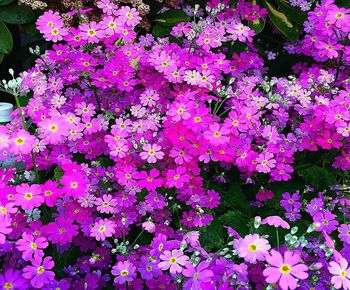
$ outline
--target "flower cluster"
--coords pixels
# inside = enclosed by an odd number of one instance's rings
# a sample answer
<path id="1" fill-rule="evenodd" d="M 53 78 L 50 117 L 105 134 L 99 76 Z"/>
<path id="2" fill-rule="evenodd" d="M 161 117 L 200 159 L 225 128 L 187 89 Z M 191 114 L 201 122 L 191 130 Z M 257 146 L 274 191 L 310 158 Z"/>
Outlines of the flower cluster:
<path id="1" fill-rule="evenodd" d="M 210 1 L 204 10 L 196 6 L 188 12 L 194 21 L 174 25 L 169 38 L 157 39 L 149 34 L 138 36 L 135 29 L 141 19 L 136 9 L 104 0 L 97 3 L 105 15 L 97 22 L 79 22 L 75 27 L 66 27 L 59 13 L 49 11 L 40 16 L 37 25 L 45 39 L 54 43 L 51 49 L 39 56 L 34 67 L 21 75 L 21 94 L 31 94 L 29 104 L 15 111 L 12 123 L 0 127 L 0 153 L 25 164 L 26 170 L 34 173 L 24 182 L 19 179 L 19 169 L 5 169 L 1 171 L 0 220 L 0 257 L 3 267 L 0 277 L 0 287 L 7 289 L 101 289 L 108 287 L 119 289 L 178 289 L 262 289 L 268 284 L 276 284 L 282 289 L 310 288 L 314 286 L 350 289 L 350 270 L 347 263 L 350 253 L 345 245 L 349 243 L 348 200 L 339 193 L 332 199 L 322 192 L 311 198 L 311 190 L 306 190 L 307 198 L 300 197 L 300 192 L 284 192 L 278 210 L 285 209 L 285 217 L 291 222 L 298 222 L 304 214 L 310 222 L 301 236 L 296 235 L 298 230 L 280 217 L 272 214 L 250 220 L 249 233 L 242 234 L 236 229 L 229 226 L 227 247 L 211 253 L 201 244 L 200 236 L 213 221 L 221 200 L 220 190 L 211 185 L 229 183 L 229 173 L 235 170 L 244 182 L 254 184 L 265 178 L 266 184 L 291 180 L 295 174 L 294 165 L 299 154 L 312 151 L 334 155 L 333 170 L 350 170 L 349 131 L 350 112 L 347 59 L 337 35 L 322 27 L 308 30 L 309 35 L 322 35 L 323 42 L 335 44 L 320 56 L 319 43 L 305 45 L 308 36 L 293 48 L 321 62 L 310 66 L 301 62 L 294 67 L 295 77 L 267 78 L 264 62 L 253 43 L 254 32 L 248 23 L 265 17 L 267 10 L 241 0 L 233 10 L 227 1 Z M 340 29 L 339 36 L 345 38 L 347 13 L 333 4 L 320 6 L 309 14 L 309 22 L 329 23 Z M 259 207 L 265 207 L 269 200 L 279 197 L 271 190 L 261 189 L 256 196 Z M 320 9 L 323 15 L 332 15 L 336 8 L 344 14 L 335 21 L 326 16 L 320 19 L 315 18 Z M 241 52 L 232 52 L 231 48 L 236 42 L 247 47 Z M 322 62 L 336 57 L 338 66 L 330 68 Z M 341 241 L 342 248 L 336 247 L 330 236 L 336 234 Z M 345 216 L 341 225 L 337 217 Z"/>

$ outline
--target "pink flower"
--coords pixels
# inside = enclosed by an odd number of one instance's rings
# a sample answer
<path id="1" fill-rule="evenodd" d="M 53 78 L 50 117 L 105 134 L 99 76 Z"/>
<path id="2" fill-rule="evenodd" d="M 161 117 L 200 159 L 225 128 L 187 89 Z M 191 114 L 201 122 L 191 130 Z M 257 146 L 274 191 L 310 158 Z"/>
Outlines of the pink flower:
<path id="1" fill-rule="evenodd" d="M 189 182 L 190 178 L 190 176 L 185 172 L 187 172 L 185 167 L 177 167 L 176 170 L 169 170 L 167 174 L 167 184 L 169 187 L 173 187 L 174 186 L 177 188 L 181 188 L 183 187 L 185 183 Z"/>
<path id="2" fill-rule="evenodd" d="M 276 227 L 276 228 L 281 227 L 289 230 L 290 226 L 288 223 L 278 216 L 269 216 L 261 221 L 261 224 L 268 224 L 268 225 Z"/>
<path id="3" fill-rule="evenodd" d="M 45 202 L 41 194 L 41 186 L 37 184 L 30 185 L 25 183 L 20 185 L 16 186 L 16 193 L 14 196 L 14 204 L 22 207 L 23 210 L 32 210 L 33 208 L 38 207 Z"/>
<path id="4" fill-rule="evenodd" d="M 164 155 L 165 154 L 161 151 L 161 146 L 160 146 L 156 144 L 150 145 L 152 144 L 145 144 L 142 149 L 146 151 L 141 153 L 140 154 L 141 159 L 146 160 L 147 160 L 148 163 L 156 163 L 157 161 L 157 159 L 163 159 Z"/>
<path id="5" fill-rule="evenodd" d="M 183 269 L 181 268 L 187 265 L 188 263 L 189 258 L 185 255 L 184 255 L 182 251 L 174 249 L 175 250 L 169 251 L 164 251 L 164 253 L 160 255 L 160 259 L 163 261 L 158 264 L 158 266 L 161 270 L 165 271 L 169 269 L 171 274 L 181 273 Z"/>
<path id="6" fill-rule="evenodd" d="M 127 261 L 123 262 L 118 262 L 118 264 L 112 267 L 112 274 L 117 277 L 114 279 L 114 283 L 119 284 L 124 284 L 127 282 L 131 282 L 136 276 L 136 272 L 135 274 L 136 267 L 131 263 Z"/>
<path id="7" fill-rule="evenodd" d="M 327 268 L 332 275 L 331 282 L 333 286 L 337 289 L 341 289 L 348 290 L 350 289 L 350 267 L 348 267 L 348 261 L 342 257 L 339 259 L 339 263 L 332 261 L 328 264 L 331 265 Z"/>
<path id="8" fill-rule="evenodd" d="M 271 247 L 270 248 L 269 242 L 265 239 L 262 238 L 257 234 L 250 235 L 252 234 L 246 236 L 242 239 L 234 240 L 234 246 L 238 253 L 239 257 L 244 258 L 245 261 L 250 263 L 254 263 L 257 261 L 264 261 L 267 254 Z"/>
<path id="9" fill-rule="evenodd" d="M 268 152 L 264 152 L 260 154 L 256 159 L 257 164 L 256 167 L 258 171 L 258 172 L 267 173 L 271 171 L 271 168 L 274 168 L 276 164 L 276 160 L 272 159 L 274 158 L 274 155 L 272 153 Z"/>
<path id="10" fill-rule="evenodd" d="M 287 290 L 289 289 L 293 290 L 297 288 L 297 279 L 304 279 L 308 278 L 308 273 L 307 275 L 308 268 L 305 264 L 300 264 L 301 259 L 299 254 L 296 252 L 287 250 L 283 256 L 278 252 L 276 250 L 272 250 L 270 255 L 266 255 L 266 260 L 270 267 L 266 268 L 263 272 L 263 274 L 266 278 L 266 282 L 272 284 L 278 284 L 283 290 Z"/>
<path id="11" fill-rule="evenodd" d="M 215 146 L 228 143 L 229 139 L 226 135 L 228 135 L 230 131 L 229 129 L 223 128 L 225 127 L 220 128 L 220 126 L 218 123 L 214 123 L 210 125 L 209 126 L 209 130 L 204 132 L 204 137 L 207 141 L 208 139 L 210 143 Z"/>
<path id="12" fill-rule="evenodd" d="M 101 241 L 105 240 L 107 237 L 111 237 L 114 233 L 115 235 L 115 226 L 116 226 L 114 222 L 109 220 L 110 219 L 99 219 L 94 225 L 92 229 L 91 230 L 91 234 L 89 235 L 96 238 L 96 240 Z"/>
<path id="13" fill-rule="evenodd" d="M 58 217 L 55 222 L 50 223 L 43 227 L 43 229 L 47 236 L 48 240 L 52 241 L 53 244 L 64 244 L 69 243 L 71 242 L 73 237 L 78 235 L 78 231 L 79 227 L 76 225 L 74 225 L 72 220 L 71 219 L 67 219 L 64 217 Z"/>
<path id="14" fill-rule="evenodd" d="M 16 155 L 21 154 L 29 154 L 32 150 L 36 142 L 36 138 L 24 130 L 16 130 L 16 131 L 11 137 L 11 143 L 10 150 L 12 153 Z"/>
<path id="15" fill-rule="evenodd" d="M 32 266 L 26 266 L 23 270 L 23 277 L 29 280 L 30 280 L 31 284 L 34 288 L 42 289 L 44 285 L 45 285 L 51 282 L 50 281 L 54 280 L 55 275 L 53 271 L 48 271 L 51 270 L 54 266 L 54 262 L 53 262 L 51 257 L 46 257 L 43 261 L 39 260 L 32 260 Z"/>
<path id="16" fill-rule="evenodd" d="M 10 217 L 5 215 L 0 215 L 0 244 L 4 244 L 6 241 L 6 235 L 12 232 L 14 230 L 10 227 L 12 226 L 12 221 Z"/>
<path id="17" fill-rule="evenodd" d="M 194 290 L 199 290 L 203 289 L 201 285 L 201 283 L 208 283 L 212 281 L 212 276 L 213 278 L 214 274 L 210 269 L 207 268 L 211 265 L 210 264 L 204 261 L 200 262 L 197 267 L 195 267 L 191 264 L 186 265 L 186 269 L 183 270 L 182 273 L 185 277 L 189 278 L 184 284 L 183 289 Z"/>
<path id="18" fill-rule="evenodd" d="M 48 243 L 45 238 L 39 237 L 40 238 L 35 238 L 35 237 L 26 233 L 22 233 L 22 239 L 18 240 L 16 244 L 18 250 L 23 252 L 22 257 L 23 259 L 28 261 L 33 259 L 37 260 L 41 258 L 44 254 L 43 249 L 45 249 L 48 245 Z"/>
<path id="19" fill-rule="evenodd" d="M 122 23 L 124 23 L 129 26 L 136 26 L 139 22 L 141 20 L 141 16 L 140 18 L 137 11 L 135 8 L 131 8 L 127 6 L 123 6 L 118 10 L 118 14 L 120 17 Z"/>

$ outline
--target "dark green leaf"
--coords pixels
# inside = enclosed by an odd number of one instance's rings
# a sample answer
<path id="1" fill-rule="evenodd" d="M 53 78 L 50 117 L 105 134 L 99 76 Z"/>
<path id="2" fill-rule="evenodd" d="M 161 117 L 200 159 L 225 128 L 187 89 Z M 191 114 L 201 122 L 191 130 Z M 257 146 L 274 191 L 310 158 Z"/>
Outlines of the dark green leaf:
<path id="1" fill-rule="evenodd" d="M 346 8 L 350 8 L 350 1 L 348 0 L 336 0 L 335 3 L 337 6 L 345 7 Z"/>
<path id="2" fill-rule="evenodd" d="M 258 34 L 264 29 L 265 25 L 265 21 L 259 17 L 259 19 L 253 21 L 249 21 L 248 24 L 251 29 L 253 29 L 256 35 Z"/>
<path id="3" fill-rule="evenodd" d="M 218 248 L 223 244 L 224 240 L 223 235 L 223 228 L 221 224 L 216 220 L 213 220 L 206 228 L 202 229 L 200 237 L 200 241 L 202 246 L 208 251 L 209 251 L 215 248 Z"/>
<path id="4" fill-rule="evenodd" d="M 54 181 L 55 179 L 58 183 L 60 181 L 64 173 L 64 172 L 60 167 L 56 167 L 58 168 L 55 168 L 54 173 Z"/>
<path id="5" fill-rule="evenodd" d="M 11 34 L 6 25 L 2 22 L 0 22 L 0 53 L 3 54 L 7 54 L 11 53 L 13 46 L 13 39 Z"/>
<path id="6" fill-rule="evenodd" d="M 0 6 L 5 6 L 10 4 L 15 1 L 13 0 L 0 0 Z"/>
<path id="7" fill-rule="evenodd" d="M 36 26 L 34 22 L 32 23 L 24 24 L 23 27 L 25 34 L 32 36 L 41 36 L 41 34 L 36 28 Z"/>
<path id="8" fill-rule="evenodd" d="M 329 174 L 327 170 L 319 166 L 313 166 L 308 168 L 302 169 L 298 171 L 299 174 L 304 180 L 307 184 L 310 184 L 318 190 L 322 190 L 326 189 L 331 185 L 336 183 L 336 178 L 333 176 Z"/>
<path id="9" fill-rule="evenodd" d="M 307 18 L 307 14 L 301 11 L 299 7 L 292 7 L 289 2 L 288 0 L 275 0 L 281 9 L 287 16 L 288 18 L 292 20 L 296 23 L 301 25 L 305 22 Z"/>
<path id="10" fill-rule="evenodd" d="M 182 22 L 186 22 L 190 21 L 190 18 L 184 11 L 180 10 L 169 10 L 159 15 L 154 21 L 159 23 L 163 25 L 164 26 L 170 26 L 170 27 Z"/>
<path id="11" fill-rule="evenodd" d="M 248 223 L 250 221 L 248 217 L 239 211 L 235 210 L 231 211 L 229 211 L 223 215 L 219 218 L 220 221 L 223 225 L 232 227 L 233 229 L 239 233 L 239 234 L 244 235 L 248 234 L 249 230 Z"/>
<path id="12" fill-rule="evenodd" d="M 28 6 L 24 6 L 24 5 L 20 6 L 14 3 L 8 6 L 6 6 L 0 9 L 0 21 L 11 24 L 23 24 L 30 23 L 35 21 L 35 16 L 33 12 Z"/>
<path id="13" fill-rule="evenodd" d="M 155 37 L 164 37 L 169 35 L 171 31 L 171 27 L 164 26 L 160 24 L 156 24 L 153 28 L 152 31 L 152 35 Z"/>
<path id="14" fill-rule="evenodd" d="M 292 41 L 296 41 L 298 37 L 299 34 L 297 29 L 287 17 L 285 14 L 279 11 L 275 8 L 267 1 L 265 1 L 268 11 L 269 18 L 279 31 Z"/>

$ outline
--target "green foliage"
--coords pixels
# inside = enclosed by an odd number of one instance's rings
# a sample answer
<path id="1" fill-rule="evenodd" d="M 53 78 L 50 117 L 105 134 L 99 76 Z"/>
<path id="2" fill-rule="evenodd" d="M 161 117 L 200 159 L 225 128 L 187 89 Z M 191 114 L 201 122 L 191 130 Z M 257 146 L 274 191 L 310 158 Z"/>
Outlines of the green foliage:
<path id="1" fill-rule="evenodd" d="M 268 14 L 270 19 L 272 22 L 280 32 L 284 34 L 287 38 L 295 42 L 298 38 L 299 34 L 298 30 L 294 25 L 290 19 L 284 13 L 279 11 L 271 4 L 267 1 L 265 1 L 266 6 L 268 10 Z"/>
<path id="2" fill-rule="evenodd" d="M 60 181 L 64 173 L 64 172 L 60 167 L 56 167 L 54 170 L 54 180 L 58 182 Z"/>
<path id="3" fill-rule="evenodd" d="M 200 240 L 201 244 L 205 249 L 209 251 L 216 248 L 220 248 L 224 242 L 224 231 L 222 226 L 219 222 L 218 220 L 214 219 L 210 224 L 210 225 L 202 229 L 201 230 Z"/>
<path id="4" fill-rule="evenodd" d="M 5 6 L 10 4 L 14 2 L 14 0 L 0 0 L 0 6 Z"/>
<path id="5" fill-rule="evenodd" d="M 12 4 L 4 7 L 3 6 L 0 10 L 0 21 L 2 21 L 9 24 L 23 24 L 30 23 L 35 21 L 35 17 L 34 13 L 29 7 L 25 6 L 24 5 L 20 6 L 15 3 Z"/>
<path id="6" fill-rule="evenodd" d="M 336 5 L 347 8 L 350 8 L 350 1 L 348 0 L 336 0 L 335 3 Z"/>
<path id="7" fill-rule="evenodd" d="M 13 39 L 11 34 L 7 27 L 4 23 L 0 21 L 0 54 L 7 54 L 11 53 L 13 46 Z"/>
<path id="8" fill-rule="evenodd" d="M 154 20 L 156 23 L 153 28 L 152 32 L 153 36 L 158 37 L 164 37 L 170 34 L 171 30 L 172 27 L 182 22 L 186 22 L 190 21 L 190 18 L 184 11 L 180 10 L 169 10 L 157 16 Z"/>
<path id="9" fill-rule="evenodd" d="M 248 217 L 241 212 L 237 210 L 233 210 L 227 212 L 219 218 L 219 219 L 223 225 L 232 227 L 235 230 L 241 235 L 246 235 L 249 233 L 249 229 L 248 224 L 250 221 L 249 217 Z"/>
<path id="10" fill-rule="evenodd" d="M 307 184 L 311 184 L 315 189 L 320 190 L 324 190 L 328 188 L 331 185 L 336 183 L 336 178 L 329 172 L 326 169 L 319 166 L 312 166 L 310 167 L 298 170 L 299 175 L 300 175 L 305 182 Z"/>

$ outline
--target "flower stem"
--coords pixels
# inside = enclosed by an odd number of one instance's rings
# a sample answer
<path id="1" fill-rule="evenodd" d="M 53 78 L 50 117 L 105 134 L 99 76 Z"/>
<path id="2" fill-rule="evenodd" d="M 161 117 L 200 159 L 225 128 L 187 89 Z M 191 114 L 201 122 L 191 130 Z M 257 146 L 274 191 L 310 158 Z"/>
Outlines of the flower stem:
<path id="1" fill-rule="evenodd" d="M 277 244 L 278 250 L 280 250 L 280 246 L 279 235 L 278 228 L 276 228 L 276 234 Z"/>

